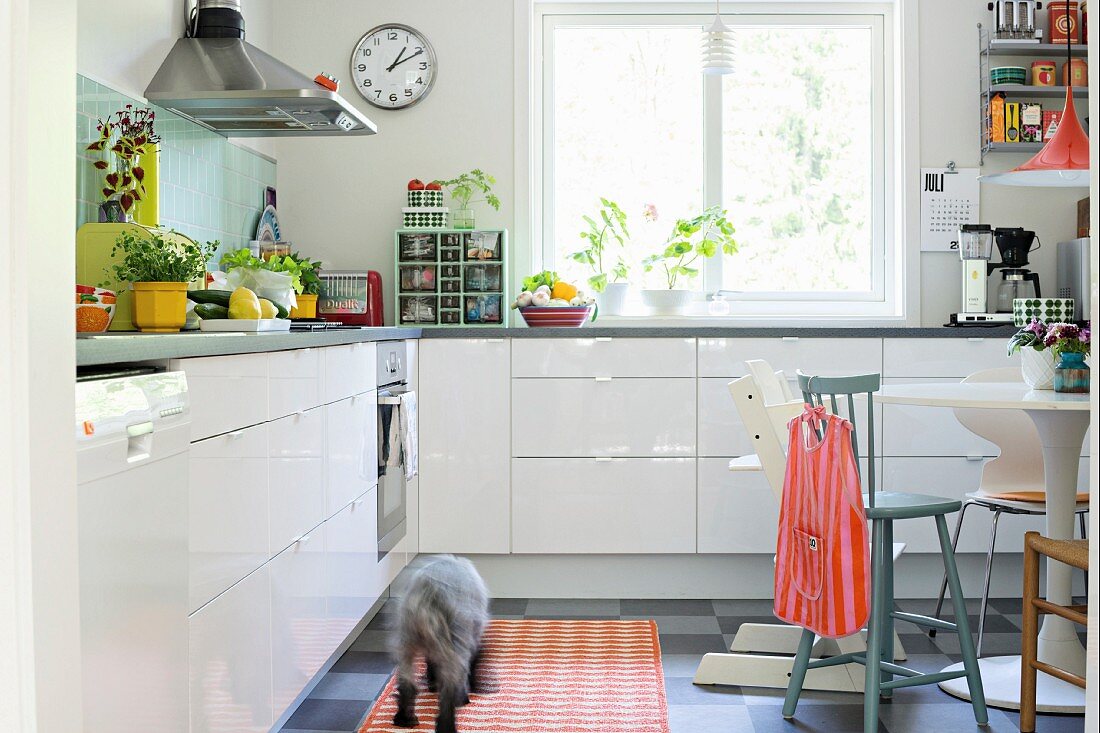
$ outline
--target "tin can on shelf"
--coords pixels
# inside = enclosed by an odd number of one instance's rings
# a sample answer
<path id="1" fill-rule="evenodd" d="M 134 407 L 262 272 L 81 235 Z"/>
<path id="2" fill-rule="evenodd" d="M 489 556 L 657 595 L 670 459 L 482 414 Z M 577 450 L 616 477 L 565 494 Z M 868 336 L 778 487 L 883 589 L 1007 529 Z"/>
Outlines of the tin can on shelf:
<path id="1" fill-rule="evenodd" d="M 1036 61 L 1031 64 L 1031 83 L 1035 86 L 1052 86 L 1056 85 L 1056 63 L 1051 60 L 1045 60 L 1043 61 Z"/>
<path id="2" fill-rule="evenodd" d="M 1063 86 L 1083 87 L 1088 85 L 1088 66 L 1086 60 L 1079 58 L 1075 58 L 1062 64 L 1062 70 Z"/>
<path id="3" fill-rule="evenodd" d="M 1068 38 L 1074 44 L 1080 43 L 1078 16 L 1078 2 L 1074 0 L 1058 0 L 1048 3 L 1050 36 L 1049 41 L 1056 44 L 1065 44 Z"/>

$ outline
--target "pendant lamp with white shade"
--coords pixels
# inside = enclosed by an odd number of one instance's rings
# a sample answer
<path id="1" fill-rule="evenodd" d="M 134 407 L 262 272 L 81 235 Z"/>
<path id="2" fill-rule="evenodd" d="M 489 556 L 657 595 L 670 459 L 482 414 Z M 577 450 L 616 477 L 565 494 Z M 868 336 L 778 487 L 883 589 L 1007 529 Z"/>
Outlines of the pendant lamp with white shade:
<path id="1" fill-rule="evenodd" d="M 979 178 L 983 182 L 1005 185 L 1039 187 L 1076 187 L 1087 188 L 1090 184 L 1090 142 L 1078 118 L 1073 97 L 1072 63 L 1071 58 L 1072 40 L 1067 32 L 1066 96 L 1063 114 L 1053 137 L 1027 162 L 1009 172 L 988 175 Z"/>
<path id="2" fill-rule="evenodd" d="M 719 2 L 716 0 L 716 13 L 713 23 L 704 31 L 702 41 L 703 63 L 703 73 L 710 75 L 722 75 L 734 73 L 734 54 L 733 31 L 723 23 L 721 18 Z"/>

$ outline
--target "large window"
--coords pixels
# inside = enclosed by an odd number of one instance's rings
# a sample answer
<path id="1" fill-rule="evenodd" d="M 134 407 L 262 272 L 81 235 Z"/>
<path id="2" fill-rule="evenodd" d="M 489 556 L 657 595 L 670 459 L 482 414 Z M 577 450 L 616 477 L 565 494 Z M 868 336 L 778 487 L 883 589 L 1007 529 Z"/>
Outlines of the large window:
<path id="1" fill-rule="evenodd" d="M 569 256 L 581 248 L 585 216 L 596 216 L 601 197 L 617 202 L 629 217 L 631 281 L 644 287 L 660 287 L 658 273 L 643 274 L 642 258 L 660 249 L 677 219 L 693 217 L 709 206 L 722 206 L 736 229 L 737 253 L 706 260 L 696 277 L 682 282 L 698 292 L 698 313 L 706 312 L 704 298 L 719 291 L 739 303 L 738 311 L 760 314 L 889 315 L 896 312 L 898 286 L 891 246 L 894 203 L 893 167 L 886 153 L 892 121 L 888 99 L 891 65 L 884 34 L 888 9 L 869 15 L 865 3 L 858 14 L 724 15 L 736 33 L 737 73 L 709 78 L 701 73 L 700 32 L 713 16 L 545 14 L 543 21 L 541 204 L 543 263 L 580 280 L 592 274 Z"/>

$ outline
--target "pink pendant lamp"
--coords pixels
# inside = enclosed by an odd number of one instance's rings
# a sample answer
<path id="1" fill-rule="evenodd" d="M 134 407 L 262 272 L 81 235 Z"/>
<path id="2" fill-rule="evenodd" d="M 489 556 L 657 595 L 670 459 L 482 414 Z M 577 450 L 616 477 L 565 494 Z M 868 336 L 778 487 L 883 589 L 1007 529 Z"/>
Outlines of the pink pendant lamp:
<path id="1" fill-rule="evenodd" d="M 1072 72 L 1066 80 L 1066 98 L 1062 117 L 1053 136 L 1030 160 L 1009 172 L 982 176 L 981 181 L 1005 185 L 1055 187 L 1089 187 L 1089 176 L 1090 142 L 1078 118 L 1073 98 Z M 1071 58 L 1072 41 L 1067 31 L 1067 59 Z M 1073 68 L 1071 60 L 1066 70 Z"/>

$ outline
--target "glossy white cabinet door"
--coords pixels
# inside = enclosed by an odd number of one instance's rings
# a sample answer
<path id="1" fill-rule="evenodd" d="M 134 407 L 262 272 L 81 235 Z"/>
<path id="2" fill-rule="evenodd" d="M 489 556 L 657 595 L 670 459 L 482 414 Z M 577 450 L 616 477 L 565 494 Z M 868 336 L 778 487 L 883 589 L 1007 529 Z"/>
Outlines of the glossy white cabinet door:
<path id="1" fill-rule="evenodd" d="M 694 377 L 696 373 L 696 348 L 694 338 L 592 338 L 558 339 L 512 339 L 512 377 Z"/>
<path id="2" fill-rule="evenodd" d="M 272 713 L 271 600 L 269 565 L 264 565 L 218 598 L 191 616 L 189 620 L 191 733 L 267 733 L 274 721 Z"/>
<path id="3" fill-rule="evenodd" d="M 327 606 L 327 618 L 325 628 L 330 648 L 335 649 L 343 642 L 379 597 L 384 589 L 378 576 L 377 549 L 377 490 L 373 489 L 357 498 L 325 523 L 324 539 L 325 545 L 325 591 Z"/>
<path id="4" fill-rule="evenodd" d="M 884 437 L 883 456 L 920 456 L 991 457 L 999 455 L 999 448 L 964 428 L 955 417 L 954 409 L 886 404 L 882 405 Z M 922 379 L 907 378 L 886 380 L 885 384 L 912 383 L 958 382 L 958 379 Z"/>
<path id="5" fill-rule="evenodd" d="M 648 457 L 694 456 L 696 448 L 696 380 L 681 378 L 580 378 L 576 379 L 512 379 L 512 404 L 517 407 L 512 420 L 512 452 L 515 457 L 570 457 L 593 456 Z"/>
<path id="6" fill-rule="evenodd" d="M 512 544 L 514 553 L 694 553 L 696 549 L 696 462 L 694 458 L 662 459 L 513 459 L 512 464 L 513 496 Z"/>
<path id="7" fill-rule="evenodd" d="M 296 350 L 269 352 L 269 411 L 270 419 L 275 419 L 322 405 L 321 392 L 321 349 L 296 349 Z"/>
<path id="8" fill-rule="evenodd" d="M 509 553 L 510 455 L 510 349 L 505 339 L 430 339 L 420 341 L 419 368 L 420 386 L 418 404 L 420 425 L 419 536 L 421 552 L 488 553 Z M 528 413 L 533 420 L 548 414 L 543 405 L 515 405 L 517 414 Z"/>
<path id="9" fill-rule="evenodd" d="M 699 339 L 699 377 L 735 377 L 747 374 L 744 362 L 751 359 L 765 359 L 774 369 L 785 371 L 792 379 L 800 369 L 809 374 L 832 375 L 849 375 L 881 372 L 884 340 L 877 338 L 792 338 L 735 338 Z"/>
<path id="10" fill-rule="evenodd" d="M 172 360 L 169 367 L 173 371 L 186 372 L 191 405 L 192 426 L 191 430 L 192 442 L 267 421 L 269 417 L 268 400 L 268 354 L 260 353 L 218 357 L 209 357 Z"/>
<path id="11" fill-rule="evenodd" d="M 376 345 L 372 343 L 357 343 L 324 348 L 322 354 L 323 369 L 322 398 L 325 403 L 335 402 L 376 388 Z"/>
<path id="12" fill-rule="evenodd" d="M 279 718 L 335 650 L 327 629 L 324 524 L 313 528 L 270 562 L 272 635 L 271 642 L 273 693 L 272 719 Z"/>
<path id="13" fill-rule="evenodd" d="M 269 505 L 268 426 L 263 424 L 193 443 L 190 450 L 189 541 L 190 569 L 190 610 L 194 611 L 269 559 Z"/>
<path id="14" fill-rule="evenodd" d="M 350 502 L 378 483 L 377 415 L 376 410 L 377 398 L 374 391 L 343 399 L 337 402 L 324 406 L 325 440 L 325 518 L 330 517 Z"/>
<path id="15" fill-rule="evenodd" d="M 700 458 L 698 464 L 698 553 L 774 554 L 776 550 L 776 536 L 779 512 L 779 500 L 773 492 L 762 471 L 750 472 L 731 472 L 728 468 L 729 460 L 724 458 Z"/>
<path id="16" fill-rule="evenodd" d="M 1002 337 L 987 337 L 976 336 L 967 338 L 894 338 L 884 340 L 883 377 L 948 377 L 963 378 L 977 371 L 996 367 L 1019 366 L 1021 358 L 1017 355 L 1010 358 L 1007 354 L 1007 341 Z"/>
<path id="17" fill-rule="evenodd" d="M 269 425 L 270 514 L 269 553 L 274 556 L 325 519 L 324 474 L 324 408 L 318 407 L 310 410 L 273 421 Z"/>

